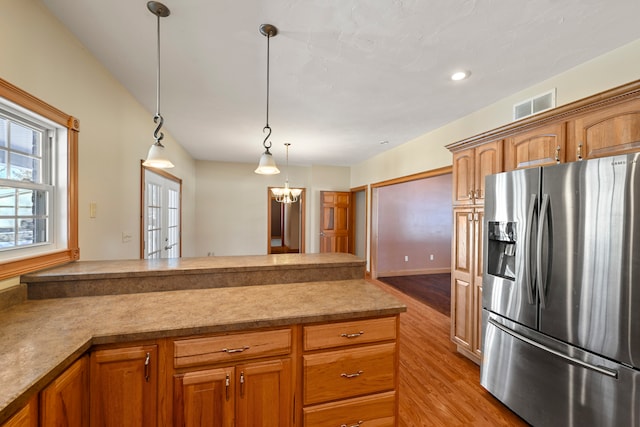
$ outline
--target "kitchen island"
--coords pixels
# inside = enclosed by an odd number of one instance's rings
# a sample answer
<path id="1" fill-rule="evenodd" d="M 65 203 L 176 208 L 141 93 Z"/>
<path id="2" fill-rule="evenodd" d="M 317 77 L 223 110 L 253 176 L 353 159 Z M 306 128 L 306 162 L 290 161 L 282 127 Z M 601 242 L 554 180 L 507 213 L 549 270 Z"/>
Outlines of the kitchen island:
<path id="1" fill-rule="evenodd" d="M 257 284 L 216 287 L 214 283 L 205 289 L 159 290 L 103 295 L 27 300 L 0 311 L 0 379 L 0 423 L 4 421 L 27 403 L 80 357 L 100 346 L 154 341 L 169 353 L 176 339 L 205 336 L 230 335 L 244 331 L 269 331 L 280 328 L 291 328 L 291 356 L 295 373 L 303 351 L 302 337 L 305 325 L 329 324 L 362 319 L 395 318 L 407 308 L 395 298 L 363 279 L 343 279 L 308 282 Z M 274 263 L 273 255 L 255 258 L 237 257 L 238 269 L 247 274 L 258 274 L 261 268 L 271 268 L 276 264 L 295 269 L 295 257 L 288 256 L 287 263 Z M 90 263 L 84 271 L 78 262 L 54 270 L 68 281 L 74 282 L 69 271 L 86 281 L 93 267 L 94 278 L 109 278 L 107 272 Z M 156 265 L 146 273 L 151 276 L 171 272 L 176 278 L 195 275 L 195 271 L 168 268 L 158 270 Z M 133 283 L 147 276 L 141 267 L 144 261 L 140 261 L 137 268 L 123 275 L 123 271 L 109 273 L 125 276 Z M 329 264 L 341 264 L 334 254 L 326 259 Z M 231 259 L 226 259 L 224 268 L 232 275 Z M 41 273 L 51 281 L 56 274 L 49 271 Z M 313 268 L 323 263 L 321 257 L 314 257 Z M 346 264 L 359 263 L 349 256 L 344 256 Z M 298 393 L 302 386 L 294 380 L 293 391 Z M 192 270 L 203 267 L 192 261 Z M 302 265 L 311 258 L 300 256 Z M 393 359 L 397 369 L 397 357 L 394 349 Z M 299 378 L 302 374 L 297 372 L 292 378 Z M 259 266 L 253 269 L 250 260 Z M 163 357 L 171 361 L 172 355 Z M 293 410 L 301 413 L 302 407 Z M 166 371 L 174 367 L 166 365 Z"/>

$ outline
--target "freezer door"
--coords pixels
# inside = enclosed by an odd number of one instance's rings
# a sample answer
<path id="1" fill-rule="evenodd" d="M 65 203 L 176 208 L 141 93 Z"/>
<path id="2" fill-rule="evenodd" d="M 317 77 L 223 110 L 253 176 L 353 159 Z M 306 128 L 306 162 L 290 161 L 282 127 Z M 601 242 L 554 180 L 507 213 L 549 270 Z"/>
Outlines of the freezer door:
<path id="1" fill-rule="evenodd" d="M 587 427 L 592 426 L 631 427 L 640 425 L 640 372 L 549 338 L 521 326 L 485 312 L 487 324 L 485 351 L 481 371 L 481 384 L 497 398 L 533 426 L 557 427 Z"/>
<path id="2" fill-rule="evenodd" d="M 640 273 L 640 153 L 591 160 L 544 168 L 542 172 L 542 191 L 540 233 L 540 275 L 543 279 L 540 289 L 540 331 L 571 344 L 635 367 L 640 367 Z"/>
<path id="3" fill-rule="evenodd" d="M 485 216 L 483 244 L 483 307 L 495 313 L 531 327 L 537 327 L 537 302 L 535 272 L 532 256 L 535 252 L 535 241 L 538 212 L 538 199 L 540 180 L 540 168 L 515 171 L 487 176 L 485 183 Z"/>

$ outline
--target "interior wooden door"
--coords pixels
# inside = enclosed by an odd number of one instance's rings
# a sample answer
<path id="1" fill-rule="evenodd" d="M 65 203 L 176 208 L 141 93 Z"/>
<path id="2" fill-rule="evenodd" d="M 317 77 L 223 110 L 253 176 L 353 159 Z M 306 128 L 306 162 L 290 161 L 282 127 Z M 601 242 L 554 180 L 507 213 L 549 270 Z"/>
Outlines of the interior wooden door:
<path id="1" fill-rule="evenodd" d="M 352 253 L 352 246 L 351 225 L 352 219 L 351 192 L 336 192 L 322 191 L 321 196 L 320 247 L 320 253 L 335 252 Z"/>

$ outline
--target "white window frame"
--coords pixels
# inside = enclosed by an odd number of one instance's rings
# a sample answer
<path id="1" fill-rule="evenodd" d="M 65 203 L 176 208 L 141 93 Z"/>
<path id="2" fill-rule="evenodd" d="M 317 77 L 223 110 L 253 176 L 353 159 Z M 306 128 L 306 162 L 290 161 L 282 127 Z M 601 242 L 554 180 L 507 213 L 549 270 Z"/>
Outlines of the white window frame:
<path id="1" fill-rule="evenodd" d="M 78 236 L 78 198 L 77 194 L 78 168 L 78 143 L 79 123 L 77 119 L 62 112 L 5 81 L 0 78 L 0 109 L 12 120 L 47 129 L 51 147 L 47 160 L 48 165 L 43 167 L 51 177 L 51 182 L 46 185 L 51 197 L 49 201 L 49 230 L 48 241 L 44 243 L 0 250 L 0 280 L 14 277 L 41 269 L 79 259 Z M 39 183 L 20 183 L 14 180 L 2 179 L 0 185 L 18 188 L 22 187 L 41 188 Z"/>

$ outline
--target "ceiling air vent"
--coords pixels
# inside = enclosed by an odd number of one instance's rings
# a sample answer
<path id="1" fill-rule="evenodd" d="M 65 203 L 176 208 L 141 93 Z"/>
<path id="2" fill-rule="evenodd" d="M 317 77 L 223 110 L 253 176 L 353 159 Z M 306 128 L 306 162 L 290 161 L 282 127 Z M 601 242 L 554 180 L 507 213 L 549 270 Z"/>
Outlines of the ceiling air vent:
<path id="1" fill-rule="evenodd" d="M 552 89 L 551 91 L 545 93 L 526 100 L 513 106 L 513 117 L 514 121 L 544 111 L 554 108 L 556 105 L 556 90 Z"/>

